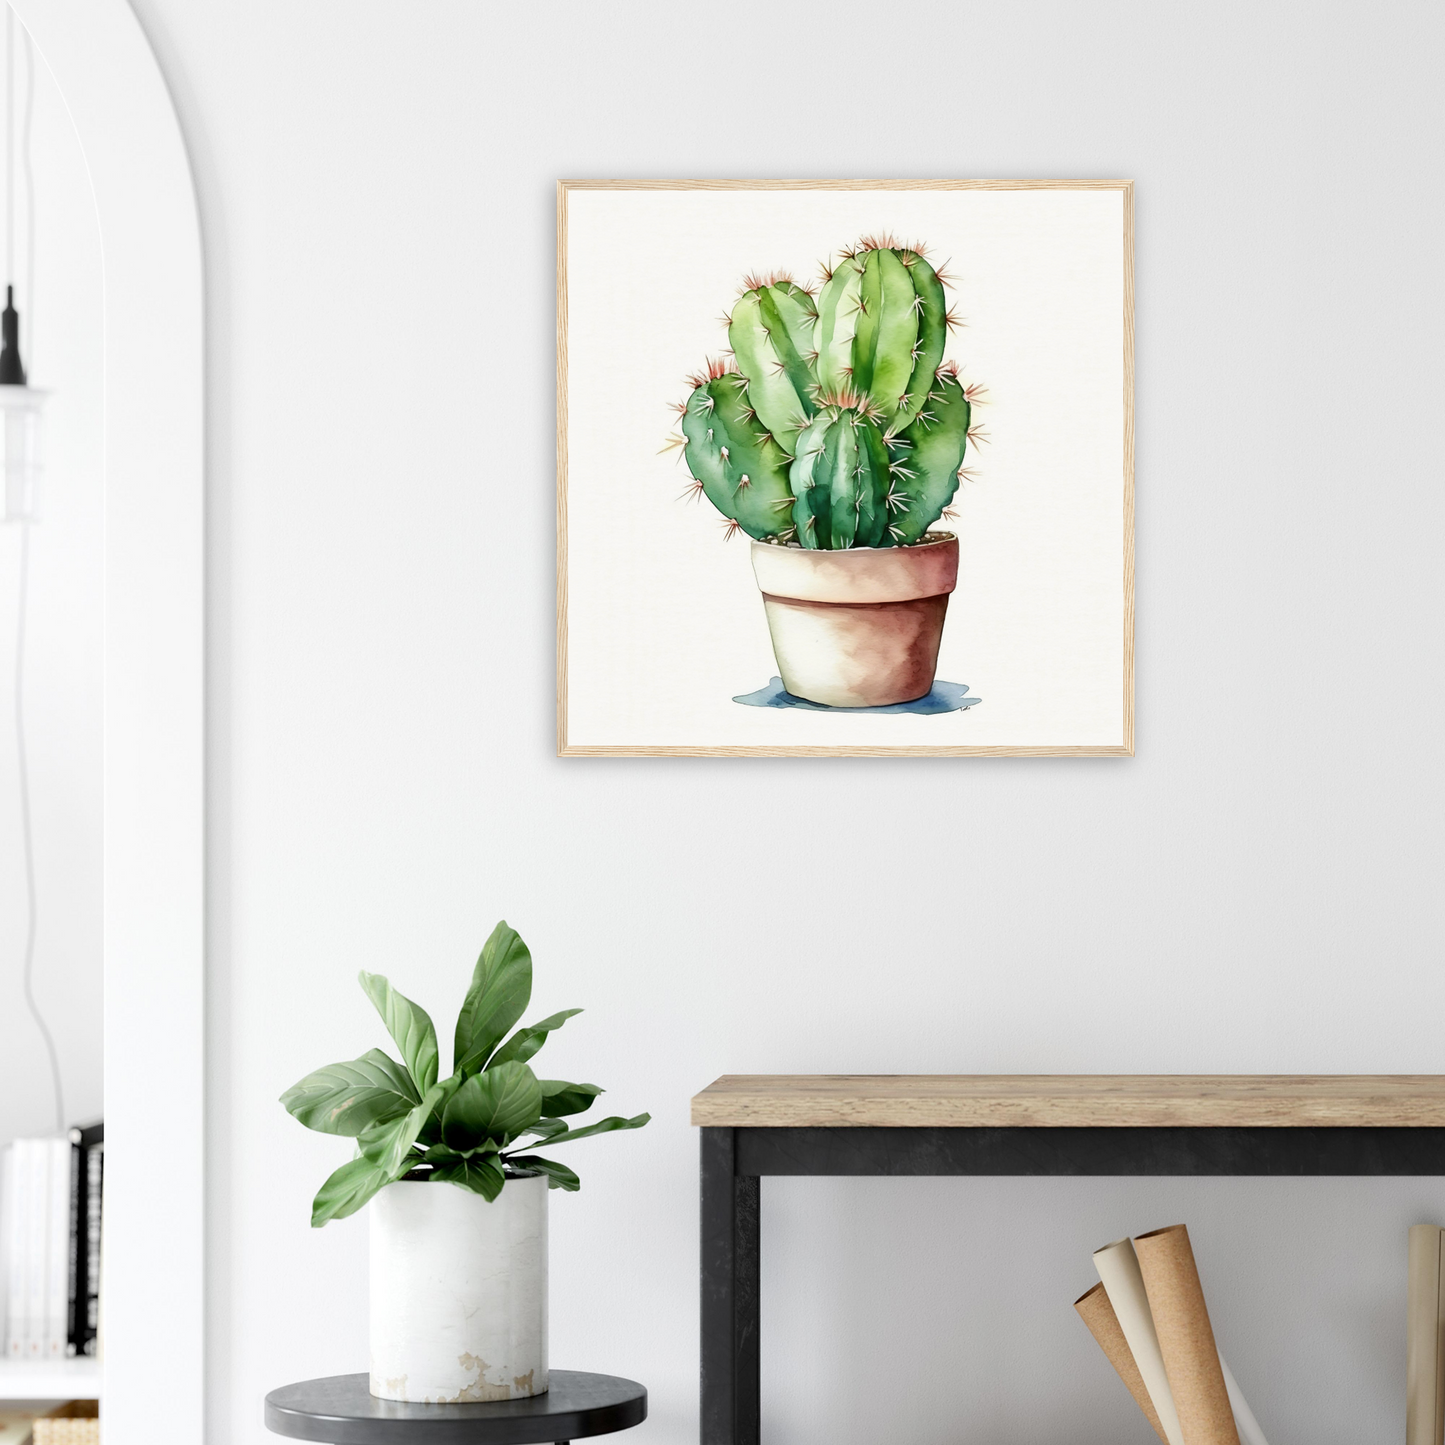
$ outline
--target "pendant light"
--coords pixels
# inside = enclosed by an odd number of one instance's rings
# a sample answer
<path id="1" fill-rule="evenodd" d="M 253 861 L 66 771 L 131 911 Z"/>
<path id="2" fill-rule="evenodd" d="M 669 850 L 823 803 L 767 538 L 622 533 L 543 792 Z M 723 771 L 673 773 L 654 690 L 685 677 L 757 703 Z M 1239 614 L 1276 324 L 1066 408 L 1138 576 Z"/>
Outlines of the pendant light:
<path id="1" fill-rule="evenodd" d="M 38 520 L 42 466 L 40 454 L 41 414 L 45 393 L 29 386 L 19 350 L 19 317 L 13 303 L 13 285 L 7 284 L 5 309 L 0 314 L 0 324 L 3 328 L 3 345 L 0 349 L 0 427 L 3 431 L 4 517 L 7 522 L 33 522 Z"/>

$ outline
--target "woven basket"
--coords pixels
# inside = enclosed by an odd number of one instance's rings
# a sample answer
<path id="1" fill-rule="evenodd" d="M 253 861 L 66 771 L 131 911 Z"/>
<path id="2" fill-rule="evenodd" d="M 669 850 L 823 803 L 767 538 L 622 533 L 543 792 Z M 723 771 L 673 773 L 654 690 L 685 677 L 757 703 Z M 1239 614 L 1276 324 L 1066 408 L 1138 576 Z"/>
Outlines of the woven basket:
<path id="1" fill-rule="evenodd" d="M 100 1445 L 100 1422 L 98 1418 L 41 1418 L 34 1421 L 32 1428 L 32 1445 Z"/>

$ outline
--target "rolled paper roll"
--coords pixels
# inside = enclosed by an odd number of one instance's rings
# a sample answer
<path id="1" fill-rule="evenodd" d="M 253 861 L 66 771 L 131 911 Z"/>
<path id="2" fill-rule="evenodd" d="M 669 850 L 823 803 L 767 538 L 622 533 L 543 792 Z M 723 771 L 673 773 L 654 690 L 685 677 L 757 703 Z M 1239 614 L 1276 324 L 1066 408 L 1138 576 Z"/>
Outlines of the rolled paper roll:
<path id="1" fill-rule="evenodd" d="M 1260 1427 L 1231 1372 L 1226 1361 L 1220 1356 L 1220 1364 L 1238 1432 L 1243 1445 L 1268 1445 Z"/>
<path id="2" fill-rule="evenodd" d="M 1170 1444 L 1103 1284 L 1099 1282 L 1075 1302 L 1075 1308 L 1149 1422 L 1163 1445 Z"/>
<path id="3" fill-rule="evenodd" d="M 1151 1401 L 1168 1445 L 1185 1445 L 1139 1266 L 1132 1242 L 1126 1238 L 1095 1250 L 1093 1257 L 1095 1266 Z"/>
<path id="4" fill-rule="evenodd" d="M 1407 1390 L 1406 1445 L 1441 1445 L 1443 1431 L 1441 1350 L 1445 1335 L 1441 1328 L 1445 1291 L 1441 1290 L 1442 1232 L 1436 1225 L 1416 1225 L 1409 1230 L 1407 1313 Z"/>
<path id="5" fill-rule="evenodd" d="M 1185 1445 L 1241 1445 L 1187 1229 L 1181 1224 L 1136 1237 L 1134 1245 Z"/>

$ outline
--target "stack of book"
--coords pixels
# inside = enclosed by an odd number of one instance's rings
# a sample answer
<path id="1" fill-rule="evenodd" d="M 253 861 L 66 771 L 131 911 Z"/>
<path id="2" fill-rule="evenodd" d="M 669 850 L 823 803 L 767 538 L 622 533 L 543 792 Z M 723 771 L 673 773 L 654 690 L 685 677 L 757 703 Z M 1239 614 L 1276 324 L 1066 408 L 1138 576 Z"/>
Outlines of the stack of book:
<path id="1" fill-rule="evenodd" d="M 0 1343 L 5 1358 L 33 1361 L 97 1354 L 100 1312 L 101 1236 L 103 1192 L 103 1125 L 72 1129 L 69 1138 L 20 1139 L 7 1146 L 0 1170 Z"/>
<path id="2" fill-rule="evenodd" d="M 1093 1253 L 1100 1281 L 1074 1305 L 1163 1445 L 1267 1445 L 1261 1430 L 1218 1351 L 1187 1229 L 1180 1224 L 1107 1245 Z"/>

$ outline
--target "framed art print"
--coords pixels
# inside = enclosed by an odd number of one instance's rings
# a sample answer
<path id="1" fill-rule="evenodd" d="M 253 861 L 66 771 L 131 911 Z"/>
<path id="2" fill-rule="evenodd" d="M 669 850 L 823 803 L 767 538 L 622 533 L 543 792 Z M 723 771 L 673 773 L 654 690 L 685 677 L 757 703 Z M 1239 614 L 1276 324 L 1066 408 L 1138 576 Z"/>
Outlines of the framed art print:
<path id="1" fill-rule="evenodd" d="M 560 755 L 1133 755 L 1132 183 L 1125 181 L 606 181 L 558 183 L 558 750 Z"/>

